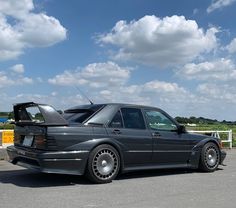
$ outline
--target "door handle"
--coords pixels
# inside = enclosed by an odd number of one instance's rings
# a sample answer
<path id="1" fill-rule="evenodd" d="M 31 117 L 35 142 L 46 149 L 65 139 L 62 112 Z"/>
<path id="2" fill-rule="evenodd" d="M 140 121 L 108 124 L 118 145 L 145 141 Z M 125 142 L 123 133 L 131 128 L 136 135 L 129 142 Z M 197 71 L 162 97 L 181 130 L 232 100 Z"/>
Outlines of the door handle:
<path id="1" fill-rule="evenodd" d="M 121 134 L 121 131 L 118 129 L 114 129 L 113 132 L 115 134 Z"/>
<path id="2" fill-rule="evenodd" d="M 154 137 L 160 137 L 162 135 L 158 132 L 153 132 L 152 135 Z"/>

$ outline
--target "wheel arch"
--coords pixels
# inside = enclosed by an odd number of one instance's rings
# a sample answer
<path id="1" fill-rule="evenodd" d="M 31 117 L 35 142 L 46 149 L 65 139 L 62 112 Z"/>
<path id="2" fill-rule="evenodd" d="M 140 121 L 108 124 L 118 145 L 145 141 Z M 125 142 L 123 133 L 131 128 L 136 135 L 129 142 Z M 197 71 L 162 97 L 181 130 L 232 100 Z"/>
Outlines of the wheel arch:
<path id="1" fill-rule="evenodd" d="M 201 148 L 208 143 L 210 143 L 211 142 L 216 144 L 219 149 L 221 148 L 219 142 L 218 143 L 217 139 L 213 138 L 206 138 L 202 140 L 197 143 L 193 148 L 193 150 L 195 150 Z"/>
<path id="2" fill-rule="evenodd" d="M 221 153 L 219 145 L 215 140 L 215 142 L 211 140 L 211 141 L 205 143 L 201 151 L 199 162 L 199 168 L 201 171 L 208 172 L 212 172 L 216 170 L 220 163 L 221 159 Z"/>
<path id="3" fill-rule="evenodd" d="M 119 172 L 122 172 L 124 168 L 124 160 L 122 152 L 123 152 L 122 149 L 119 144 L 111 139 L 107 139 L 105 138 L 103 139 L 97 139 L 99 140 L 95 143 L 94 144 L 89 151 L 91 152 L 92 151 L 96 148 L 101 145 L 109 145 L 113 147 L 118 152 L 120 160 L 120 168 Z"/>
<path id="4" fill-rule="evenodd" d="M 206 138 L 200 141 L 193 147 L 191 157 L 190 155 L 190 159 L 191 167 L 196 168 L 200 167 L 199 166 L 200 161 L 201 157 L 201 152 L 203 147 L 208 143 L 214 143 L 219 149 L 220 150 L 221 148 L 219 142 L 214 138 Z M 221 158 L 221 151 L 219 151 L 220 155 Z"/>

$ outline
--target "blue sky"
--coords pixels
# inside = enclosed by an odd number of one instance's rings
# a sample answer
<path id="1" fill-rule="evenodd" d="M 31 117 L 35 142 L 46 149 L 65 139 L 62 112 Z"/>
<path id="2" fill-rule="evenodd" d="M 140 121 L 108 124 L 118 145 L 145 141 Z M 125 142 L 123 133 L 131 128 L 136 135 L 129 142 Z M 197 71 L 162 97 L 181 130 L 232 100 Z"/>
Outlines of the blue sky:
<path id="1" fill-rule="evenodd" d="M 32 101 L 51 104 L 58 109 L 63 109 L 76 105 L 83 104 L 87 102 L 78 92 L 77 87 L 86 93 L 95 103 L 110 102 L 123 102 L 144 104 L 157 106 L 167 111 L 173 116 L 200 116 L 223 120 L 236 120 L 236 61 L 235 57 L 236 49 L 236 29 L 235 25 L 236 13 L 236 0 L 182 0 L 178 1 L 164 0 L 122 0 L 118 1 L 104 0 L 97 1 L 63 0 L 58 1 L 54 0 L 0 0 L 0 111 L 11 111 L 13 103 Z"/>

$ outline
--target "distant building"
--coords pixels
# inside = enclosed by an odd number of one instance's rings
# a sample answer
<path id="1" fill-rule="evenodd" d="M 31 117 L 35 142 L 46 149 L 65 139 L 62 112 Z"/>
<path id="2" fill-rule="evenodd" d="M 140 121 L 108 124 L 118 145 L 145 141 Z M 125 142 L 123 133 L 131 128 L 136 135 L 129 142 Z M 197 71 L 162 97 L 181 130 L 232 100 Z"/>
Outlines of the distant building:
<path id="1" fill-rule="evenodd" d="M 4 123 L 8 121 L 8 118 L 0 118 L 0 123 Z"/>
<path id="2" fill-rule="evenodd" d="M 198 124 L 190 123 L 192 124 L 188 123 L 187 122 L 187 126 L 194 127 L 198 126 L 196 125 Z"/>

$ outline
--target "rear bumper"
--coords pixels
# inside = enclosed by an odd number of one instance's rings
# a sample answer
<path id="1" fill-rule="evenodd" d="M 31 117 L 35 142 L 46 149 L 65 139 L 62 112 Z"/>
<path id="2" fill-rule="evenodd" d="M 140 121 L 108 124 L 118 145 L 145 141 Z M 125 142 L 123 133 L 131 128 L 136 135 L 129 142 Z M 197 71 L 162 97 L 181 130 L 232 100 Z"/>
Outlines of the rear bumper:
<path id="1" fill-rule="evenodd" d="M 222 165 L 224 160 L 226 157 L 227 153 L 225 151 L 221 150 L 221 157 L 220 164 Z"/>
<path id="2" fill-rule="evenodd" d="M 37 151 L 28 150 L 21 148 L 13 146 L 7 147 L 7 152 L 9 156 L 9 162 L 31 169 L 34 169 L 42 172 L 49 173 L 70 174 L 79 175 L 83 175 L 86 167 L 87 161 L 88 156 L 89 152 L 84 150 L 78 151 L 55 151 L 51 152 L 41 151 Z"/>

